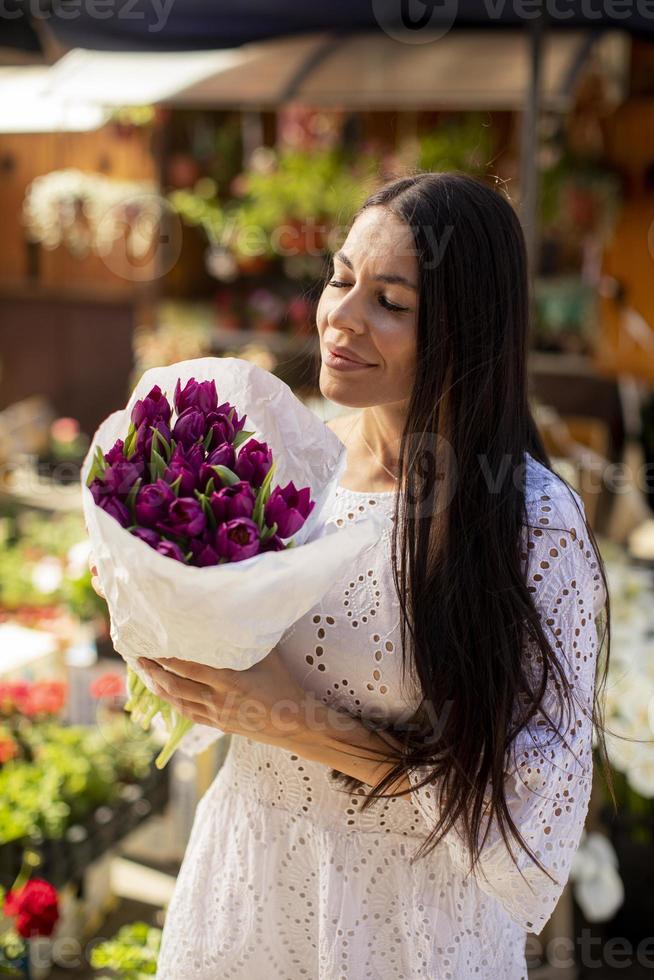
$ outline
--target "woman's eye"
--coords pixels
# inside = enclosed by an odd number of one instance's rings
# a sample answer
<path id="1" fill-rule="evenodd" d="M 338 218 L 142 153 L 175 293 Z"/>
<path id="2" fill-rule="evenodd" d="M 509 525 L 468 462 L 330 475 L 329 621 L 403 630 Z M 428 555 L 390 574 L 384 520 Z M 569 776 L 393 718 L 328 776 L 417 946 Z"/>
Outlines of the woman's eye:
<path id="1" fill-rule="evenodd" d="M 381 295 L 379 297 L 379 303 L 386 309 L 392 312 L 396 312 L 401 313 L 408 312 L 408 309 L 394 304 L 387 300 L 385 296 Z M 348 283 L 335 280 L 330 280 L 328 285 L 338 288 L 347 288 L 352 284 Z"/>
<path id="2" fill-rule="evenodd" d="M 390 311 L 395 312 L 407 312 L 407 308 L 401 307 L 391 303 L 382 295 L 379 299 L 380 304 Z"/>

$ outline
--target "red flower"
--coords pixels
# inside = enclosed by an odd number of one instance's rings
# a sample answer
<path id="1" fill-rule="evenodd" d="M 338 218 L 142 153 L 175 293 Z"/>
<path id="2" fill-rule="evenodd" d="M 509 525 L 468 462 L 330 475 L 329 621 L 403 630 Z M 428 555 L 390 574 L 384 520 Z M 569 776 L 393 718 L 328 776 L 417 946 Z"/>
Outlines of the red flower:
<path id="1" fill-rule="evenodd" d="M 65 707 L 66 695 L 66 682 L 54 680 L 50 681 L 45 680 L 31 683 L 21 681 L 0 684 L 0 714 L 7 716 L 17 713 L 30 717 L 41 715 L 52 715 L 57 714 Z"/>
<path id="2" fill-rule="evenodd" d="M 14 758 L 18 755 L 18 747 L 15 741 L 11 738 L 4 738 L 0 737 L 0 764 L 4 763 Z"/>
<path id="3" fill-rule="evenodd" d="M 56 889 L 48 882 L 42 879 L 32 879 L 17 891 L 10 891 L 5 898 L 3 910 L 5 915 L 11 917 L 16 917 L 16 928 L 21 937 L 28 938 L 35 936 L 51 936 L 59 917 L 58 895 Z"/>
<path id="4" fill-rule="evenodd" d="M 125 682 L 124 677 L 115 672 L 108 672 L 103 674 L 93 681 L 90 686 L 90 692 L 92 697 L 96 699 L 111 699 L 123 696 L 125 692 Z"/>

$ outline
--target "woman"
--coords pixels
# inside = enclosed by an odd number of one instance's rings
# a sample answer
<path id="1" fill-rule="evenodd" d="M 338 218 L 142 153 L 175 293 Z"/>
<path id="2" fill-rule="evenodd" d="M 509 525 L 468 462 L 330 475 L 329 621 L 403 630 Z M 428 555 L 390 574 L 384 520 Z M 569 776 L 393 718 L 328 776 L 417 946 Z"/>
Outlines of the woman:
<path id="1" fill-rule="evenodd" d="M 347 469 L 336 492 L 331 518 L 340 526 L 380 509 L 392 518 L 391 528 L 313 610 L 291 628 L 267 658 L 243 673 L 174 661 L 144 662 L 159 693 L 195 721 L 233 734 L 226 762 L 200 804 L 164 928 L 158 980 L 249 980 L 261 974 L 279 980 L 412 980 L 416 977 L 526 979 L 525 933 L 542 931 L 564 886 L 584 823 L 592 777 L 591 732 L 601 715 L 597 619 L 608 597 L 604 570 L 579 497 L 551 469 L 527 401 L 528 282 L 523 238 L 518 220 L 504 195 L 464 175 L 423 173 L 398 179 L 370 197 L 356 216 L 323 290 L 316 315 L 321 351 L 320 389 L 328 399 L 359 411 L 331 424 L 347 448 Z"/>

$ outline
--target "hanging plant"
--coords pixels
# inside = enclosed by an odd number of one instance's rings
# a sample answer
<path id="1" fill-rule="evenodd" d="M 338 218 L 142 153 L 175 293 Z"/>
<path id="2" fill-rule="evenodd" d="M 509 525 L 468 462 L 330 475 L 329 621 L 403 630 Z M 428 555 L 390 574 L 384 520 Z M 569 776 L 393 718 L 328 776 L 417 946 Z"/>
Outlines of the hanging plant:
<path id="1" fill-rule="evenodd" d="M 150 182 L 117 181 L 100 174 L 82 172 L 76 169 L 67 169 L 48 173 L 33 180 L 28 186 L 23 204 L 23 221 L 30 240 L 52 250 L 63 245 L 76 257 L 83 258 L 93 252 L 106 256 L 120 238 L 126 235 L 128 252 L 137 260 L 147 256 L 157 233 L 161 205 L 154 184 Z"/>

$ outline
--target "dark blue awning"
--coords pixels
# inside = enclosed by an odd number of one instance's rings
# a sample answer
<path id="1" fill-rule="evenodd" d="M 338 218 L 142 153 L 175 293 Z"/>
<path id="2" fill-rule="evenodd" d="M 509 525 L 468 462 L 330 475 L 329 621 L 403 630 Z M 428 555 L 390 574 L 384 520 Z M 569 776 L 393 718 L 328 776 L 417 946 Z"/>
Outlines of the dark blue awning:
<path id="1" fill-rule="evenodd" d="M 44 7 L 52 7 L 43 16 L 59 40 L 66 45 L 111 50 L 190 50 L 228 48 L 259 40 L 314 31 L 350 32 L 375 29 L 405 33 L 409 40 L 431 29 L 441 34 L 451 27 L 531 27 L 534 22 L 534 3 L 523 0 L 134 0 L 104 0 L 100 3 L 85 0 L 41 0 Z M 654 10 L 651 5 L 637 0 L 623 0 L 614 4 L 605 0 L 542 0 L 543 22 L 553 28 L 583 27 L 592 29 L 619 28 L 635 34 L 654 36 Z M 41 8 L 28 0 L 13 0 L 26 16 Z"/>

